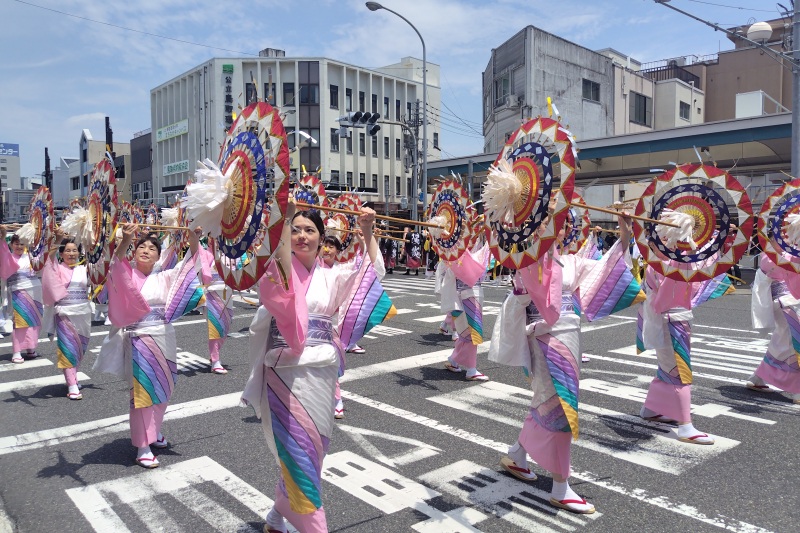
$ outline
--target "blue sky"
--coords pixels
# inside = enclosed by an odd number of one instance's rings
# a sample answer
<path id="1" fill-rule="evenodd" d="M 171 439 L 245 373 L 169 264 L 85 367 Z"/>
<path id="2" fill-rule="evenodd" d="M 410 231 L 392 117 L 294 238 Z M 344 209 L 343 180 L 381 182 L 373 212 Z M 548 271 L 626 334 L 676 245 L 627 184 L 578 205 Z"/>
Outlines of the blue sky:
<path id="1" fill-rule="evenodd" d="M 128 31 L 50 11 L 61 12 L 194 43 L 254 54 L 266 47 L 285 49 L 288 56 L 324 56 L 369 68 L 397 62 L 403 55 L 421 57 L 420 41 L 407 24 L 387 11 L 369 12 L 359 0 L 252 0 L 248 2 L 193 0 L 0 0 L 0 142 L 19 143 L 23 177 L 42 173 L 44 147 L 48 145 L 54 164 L 59 156 L 77 156 L 81 128 L 88 128 L 97 140 L 104 137 L 104 116 L 110 116 L 116 142 L 128 142 L 133 133 L 150 127 L 149 90 L 209 58 L 241 55 Z M 445 157 L 477 153 L 482 149 L 481 126 L 481 75 L 491 51 L 529 23 L 593 50 L 611 47 L 644 62 L 685 55 L 706 55 L 733 48 L 725 35 L 649 0 L 529 0 L 525 1 L 419 0 L 386 0 L 381 3 L 397 11 L 415 24 L 426 40 L 429 61 L 440 65 L 443 104 L 441 146 Z M 773 3 L 760 0 L 671 0 L 674 6 L 728 27 L 778 17 Z"/>

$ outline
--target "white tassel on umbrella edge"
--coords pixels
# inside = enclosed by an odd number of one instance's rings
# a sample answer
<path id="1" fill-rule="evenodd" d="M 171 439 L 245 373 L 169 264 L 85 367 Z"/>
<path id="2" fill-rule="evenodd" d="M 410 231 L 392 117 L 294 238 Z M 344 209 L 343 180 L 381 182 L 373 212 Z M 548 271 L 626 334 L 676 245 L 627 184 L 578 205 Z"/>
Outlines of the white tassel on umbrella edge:
<path id="1" fill-rule="evenodd" d="M 174 207 L 169 208 L 165 208 L 161 210 L 161 224 L 165 226 L 179 226 L 178 220 L 179 222 L 178 208 Z"/>
<path id="2" fill-rule="evenodd" d="M 86 249 L 91 246 L 94 241 L 94 226 L 91 214 L 89 210 L 82 207 L 77 207 L 65 217 L 61 225 L 61 229 L 70 237 L 74 239 L 78 245 Z"/>
<path id="3" fill-rule="evenodd" d="M 671 249 L 675 248 L 678 242 L 686 242 L 693 250 L 697 250 L 697 245 L 693 239 L 694 223 L 694 218 L 688 214 L 664 208 L 658 220 L 678 225 L 678 228 L 664 225 L 657 225 L 656 232 L 659 237 L 667 248 Z"/>
<path id="4" fill-rule="evenodd" d="M 447 225 L 447 218 L 443 215 L 438 215 L 429 219 L 428 222 L 439 226 L 441 227 L 430 227 L 429 231 L 432 237 L 437 238 L 441 236 L 444 231 L 444 229 Z"/>
<path id="5" fill-rule="evenodd" d="M 16 230 L 15 234 L 19 239 L 22 245 L 29 248 L 35 236 L 35 230 L 32 224 L 29 222 L 26 223 L 17 230 Z"/>
<path id="6" fill-rule="evenodd" d="M 786 239 L 788 243 L 795 247 L 800 246 L 800 214 L 791 214 L 786 217 L 786 222 L 788 223 L 788 227 L 786 227 L 786 231 L 787 237 Z"/>
<path id="7" fill-rule="evenodd" d="M 522 192 L 522 185 L 513 170 L 512 164 L 505 159 L 501 159 L 498 165 L 490 167 L 482 197 L 489 219 L 493 222 L 513 223 L 514 217 L 514 203 Z"/>
<path id="8" fill-rule="evenodd" d="M 218 166 L 207 158 L 204 162 L 198 161 L 195 173 L 195 182 L 186 186 L 187 195 L 181 199 L 181 206 L 186 209 L 187 217 L 190 221 L 189 227 L 193 229 L 201 226 L 204 232 L 209 234 L 213 237 L 219 237 L 222 231 L 221 223 L 232 183 L 231 176 L 235 167 L 231 165 L 227 174 L 223 175 Z"/>

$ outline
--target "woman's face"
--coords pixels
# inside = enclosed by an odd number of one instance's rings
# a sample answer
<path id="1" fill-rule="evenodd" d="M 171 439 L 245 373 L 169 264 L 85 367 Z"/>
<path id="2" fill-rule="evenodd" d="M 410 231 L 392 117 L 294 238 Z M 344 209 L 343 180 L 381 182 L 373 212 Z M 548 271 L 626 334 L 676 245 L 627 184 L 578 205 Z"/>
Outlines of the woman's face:
<path id="1" fill-rule="evenodd" d="M 292 222 L 292 250 L 296 255 L 308 257 L 310 255 L 316 258 L 319 248 L 321 235 L 311 220 L 301 216 L 296 216 Z"/>
<path id="2" fill-rule="evenodd" d="M 135 251 L 135 259 L 139 267 L 151 267 L 158 261 L 160 254 L 158 249 L 151 241 L 145 241 L 138 246 Z"/>
<path id="3" fill-rule="evenodd" d="M 11 249 L 13 253 L 17 255 L 21 255 L 25 252 L 25 248 L 19 240 L 11 242 Z"/>
<path id="4" fill-rule="evenodd" d="M 322 246 L 320 250 L 320 255 L 323 260 L 328 267 L 332 266 L 335 262 L 336 258 L 336 249 L 334 245 L 329 243 L 323 242 Z"/>
<path id="5" fill-rule="evenodd" d="M 74 243 L 67 243 L 64 248 L 63 252 L 61 254 L 63 260 L 68 266 L 72 266 L 76 265 L 79 257 L 79 251 L 77 245 Z"/>

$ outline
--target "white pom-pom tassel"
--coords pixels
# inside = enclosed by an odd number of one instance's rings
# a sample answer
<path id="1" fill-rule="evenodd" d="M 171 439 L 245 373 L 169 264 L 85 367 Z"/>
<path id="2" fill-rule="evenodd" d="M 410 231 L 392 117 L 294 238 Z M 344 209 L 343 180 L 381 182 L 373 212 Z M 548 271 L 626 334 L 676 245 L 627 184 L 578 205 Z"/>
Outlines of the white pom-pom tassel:
<path id="1" fill-rule="evenodd" d="M 94 225 L 90 211 L 82 207 L 76 207 L 73 211 L 66 216 L 61 224 L 61 229 L 69 236 L 74 239 L 78 245 L 82 245 L 85 248 L 89 247 L 94 241 Z"/>
<path id="2" fill-rule="evenodd" d="M 236 166 L 231 165 L 227 175 L 223 175 L 218 166 L 207 158 L 204 162 L 197 162 L 198 167 L 195 173 L 196 182 L 186 185 L 187 195 L 181 199 L 181 206 L 186 209 L 188 217 L 191 221 L 189 225 L 191 229 L 202 227 L 204 231 L 214 237 L 220 237 L 222 230 L 221 225 L 226 203 L 230 195 L 230 190 L 232 183 L 231 176 Z"/>
<path id="3" fill-rule="evenodd" d="M 787 236 L 786 239 L 788 243 L 795 247 L 800 246 L 800 214 L 791 214 L 786 217 L 786 222 L 788 223 L 788 227 L 786 229 Z"/>
<path id="4" fill-rule="evenodd" d="M 338 218 L 328 218 L 326 222 L 326 234 L 334 237 L 340 240 L 343 240 L 343 233 L 344 225 L 342 220 Z"/>
<path id="5" fill-rule="evenodd" d="M 429 219 L 428 222 L 432 224 L 435 224 L 440 227 L 428 227 L 429 231 L 432 237 L 439 238 L 448 226 L 447 218 L 443 215 L 438 215 Z"/>
<path id="6" fill-rule="evenodd" d="M 505 159 L 501 159 L 497 166 L 491 166 L 484 188 L 482 198 L 491 221 L 496 222 L 513 223 L 514 217 L 514 203 L 522 192 L 522 185 L 514 173 L 512 164 Z"/>
<path id="7" fill-rule="evenodd" d="M 175 207 L 171 208 L 166 208 L 162 209 L 161 214 L 161 224 L 167 226 L 178 226 L 178 208 Z"/>
<path id="8" fill-rule="evenodd" d="M 15 234 L 19 239 L 22 245 L 29 248 L 35 236 L 35 230 L 32 224 L 29 222 L 26 223 L 17 230 L 16 230 Z"/>
<path id="9" fill-rule="evenodd" d="M 693 239 L 694 223 L 694 218 L 688 214 L 664 208 L 659 219 L 661 221 L 675 224 L 679 227 L 674 227 L 663 225 L 658 225 L 656 231 L 659 237 L 667 248 L 674 249 L 678 242 L 686 242 L 693 250 L 697 250 L 697 245 Z"/>

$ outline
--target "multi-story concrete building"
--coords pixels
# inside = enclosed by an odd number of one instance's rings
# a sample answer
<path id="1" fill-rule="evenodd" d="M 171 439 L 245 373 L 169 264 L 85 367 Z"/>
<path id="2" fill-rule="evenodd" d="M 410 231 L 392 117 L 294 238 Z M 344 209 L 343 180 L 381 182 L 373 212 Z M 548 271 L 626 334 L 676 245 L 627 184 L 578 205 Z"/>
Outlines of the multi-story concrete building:
<path id="1" fill-rule="evenodd" d="M 94 140 L 91 133 L 88 129 L 83 129 L 81 135 L 79 143 L 78 176 L 70 176 L 70 198 L 82 197 L 88 195 L 88 186 L 90 177 L 95 165 L 106 156 L 106 141 Z M 116 175 L 118 192 L 123 200 L 130 201 L 131 195 L 130 181 L 127 173 L 130 165 L 125 165 L 125 156 L 130 157 L 130 143 L 114 143 L 113 147 L 115 155 L 115 167 L 118 171 Z"/>
<path id="2" fill-rule="evenodd" d="M 20 171 L 20 161 L 19 144 L 5 143 L 0 143 L 0 190 L 17 189 L 21 188 L 20 180 L 21 176 Z"/>
<path id="3" fill-rule="evenodd" d="M 151 130 L 148 129 L 141 132 L 136 133 L 130 143 L 131 149 L 131 201 L 145 207 L 155 200 L 152 193 L 152 159 Z"/>
<path id="4" fill-rule="evenodd" d="M 52 171 L 52 188 L 51 193 L 53 198 L 54 206 L 58 208 L 68 207 L 71 198 L 70 191 L 70 172 L 71 166 L 74 170 L 75 178 L 79 176 L 79 170 L 78 165 L 79 161 L 77 157 L 60 157 L 58 165 Z"/>
<path id="5" fill-rule="evenodd" d="M 411 120 L 421 127 L 422 62 L 414 58 L 403 58 L 400 63 L 372 70 L 323 57 L 287 58 L 281 50 L 265 49 L 258 58 L 214 58 L 151 90 L 151 103 L 153 196 L 162 205 L 182 189 L 193 174 L 196 161 L 208 158 L 217 161 L 227 128 L 233 123 L 233 115 L 257 97 L 279 108 L 288 136 L 289 148 L 296 151 L 292 158 L 292 172 L 320 170 L 323 181 L 332 189 L 352 187 L 362 191 L 364 201 L 374 201 L 376 209 L 384 209 L 387 204 L 396 211 L 402 198 L 413 197 L 406 159 L 406 140 L 400 123 Z M 352 137 L 340 137 L 337 118 L 351 111 L 378 112 L 381 116 L 381 129 L 376 136 L 367 135 L 364 128 L 350 130 Z M 438 109 L 440 105 L 439 65 L 427 63 L 428 104 Z M 429 122 L 429 146 L 439 136 L 438 126 Z M 310 135 L 317 143 L 304 143 L 300 131 Z M 429 159 L 438 158 L 438 153 L 429 150 Z"/>

